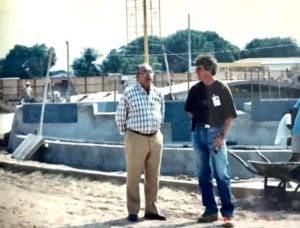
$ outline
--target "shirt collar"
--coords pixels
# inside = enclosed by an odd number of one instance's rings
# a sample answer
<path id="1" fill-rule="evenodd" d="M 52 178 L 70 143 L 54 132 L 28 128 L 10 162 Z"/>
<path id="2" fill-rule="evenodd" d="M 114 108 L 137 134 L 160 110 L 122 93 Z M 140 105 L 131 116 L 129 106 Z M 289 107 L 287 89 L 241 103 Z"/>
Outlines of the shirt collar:
<path id="1" fill-rule="evenodd" d="M 139 82 L 138 80 L 137 82 L 138 88 L 145 92 L 146 94 L 146 90 L 143 88 Z M 153 87 L 152 83 L 150 83 L 149 94 L 153 91 Z"/>

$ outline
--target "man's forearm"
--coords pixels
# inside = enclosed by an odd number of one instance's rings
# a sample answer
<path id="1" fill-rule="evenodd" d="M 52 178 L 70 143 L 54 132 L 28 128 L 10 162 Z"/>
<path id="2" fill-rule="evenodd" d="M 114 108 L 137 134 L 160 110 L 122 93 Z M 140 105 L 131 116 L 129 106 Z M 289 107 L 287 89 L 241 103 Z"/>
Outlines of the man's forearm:
<path id="1" fill-rule="evenodd" d="M 225 122 L 221 130 L 221 133 L 223 136 L 224 137 L 228 135 L 231 128 L 232 127 L 233 119 L 232 117 L 229 117 L 225 119 Z"/>

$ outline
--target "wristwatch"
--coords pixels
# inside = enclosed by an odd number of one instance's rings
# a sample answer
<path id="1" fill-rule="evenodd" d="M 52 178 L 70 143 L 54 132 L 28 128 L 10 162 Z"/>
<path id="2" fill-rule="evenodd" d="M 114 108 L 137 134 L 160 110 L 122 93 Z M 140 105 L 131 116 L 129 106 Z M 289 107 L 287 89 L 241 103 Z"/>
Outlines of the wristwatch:
<path id="1" fill-rule="evenodd" d="M 218 135 L 218 136 L 222 136 L 224 139 L 226 136 L 226 134 L 222 132 L 221 131 Z"/>

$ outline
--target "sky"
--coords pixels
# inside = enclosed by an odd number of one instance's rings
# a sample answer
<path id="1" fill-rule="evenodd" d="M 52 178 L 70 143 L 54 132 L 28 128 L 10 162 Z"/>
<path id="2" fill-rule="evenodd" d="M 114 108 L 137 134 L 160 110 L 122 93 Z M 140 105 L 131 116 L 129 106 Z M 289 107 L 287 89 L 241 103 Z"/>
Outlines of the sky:
<path id="1" fill-rule="evenodd" d="M 79 56 L 84 48 L 89 47 L 96 48 L 101 55 L 100 62 L 112 48 L 118 48 L 127 43 L 126 22 L 126 0 L 0 0 L 0 58 L 4 58 L 10 49 L 16 44 L 31 46 L 37 43 L 44 43 L 55 48 L 57 56 L 57 62 L 53 69 L 66 69 L 66 39 L 70 45 L 70 61 Z M 294 0 L 170 0 L 161 0 L 161 22 L 162 36 L 164 37 L 182 29 L 187 29 L 187 19 L 189 13 L 191 18 L 191 29 L 202 31 L 215 31 L 225 39 L 243 49 L 246 44 L 255 38 L 280 37 L 291 37 L 300 43 L 300 12 L 300 0 Z"/>

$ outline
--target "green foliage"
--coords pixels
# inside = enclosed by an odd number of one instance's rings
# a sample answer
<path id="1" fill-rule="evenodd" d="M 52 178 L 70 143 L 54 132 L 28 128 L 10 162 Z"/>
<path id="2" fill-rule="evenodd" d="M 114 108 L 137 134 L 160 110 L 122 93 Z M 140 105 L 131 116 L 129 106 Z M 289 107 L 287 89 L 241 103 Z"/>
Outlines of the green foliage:
<path id="1" fill-rule="evenodd" d="M 200 54 L 211 54 L 215 56 L 219 62 L 231 62 L 235 60 L 239 59 L 239 48 L 233 45 L 219 36 L 216 32 L 203 32 L 191 30 L 191 43 L 192 61 Z M 187 54 L 188 46 L 188 30 L 181 30 L 172 35 L 168 36 L 165 40 L 165 44 L 167 49 L 175 53 L 179 53 L 178 56 L 174 55 L 169 56 L 168 59 L 171 70 L 175 72 L 184 72 L 188 70 L 188 52 Z"/>
<path id="2" fill-rule="evenodd" d="M 9 52 L 3 60 L 1 64 L 2 72 L 0 72 L 3 77 L 12 77 L 29 78 L 45 76 L 47 70 L 49 55 L 49 48 L 44 44 L 37 44 L 30 47 L 19 45 L 15 45 Z M 55 64 L 56 60 L 56 56 L 54 51 L 53 56 L 51 63 L 51 67 Z"/>
<path id="3" fill-rule="evenodd" d="M 74 75 L 77 76 L 93 76 L 100 75 L 100 71 L 98 66 L 94 62 L 98 59 L 99 55 L 100 57 L 99 52 L 92 48 L 85 48 L 82 53 L 82 55 L 81 57 L 74 60 L 72 66 L 73 71 L 74 69 Z"/>
<path id="4" fill-rule="evenodd" d="M 144 62 L 144 55 L 143 57 L 144 50 L 143 41 L 143 37 L 139 37 L 127 45 L 120 48 L 118 50 L 114 49 L 108 54 L 106 58 L 102 63 L 102 69 L 103 73 L 112 73 L 133 74 L 137 66 L 138 65 Z M 148 37 L 149 47 L 149 53 L 161 53 L 161 49 L 160 38 L 153 36 Z M 149 58 L 150 63 L 155 70 L 161 70 L 162 66 L 161 62 L 163 57 L 158 55 L 154 55 Z"/>
<path id="5" fill-rule="evenodd" d="M 155 71 L 165 70 L 165 63 L 162 48 L 162 43 L 165 46 L 169 65 L 170 71 L 175 72 L 185 72 L 188 68 L 188 53 L 187 55 L 188 47 L 188 30 L 179 31 L 174 34 L 162 39 L 151 35 L 148 39 L 149 43 L 150 63 Z M 222 38 L 218 36 L 218 34 L 214 32 L 202 32 L 191 30 L 191 41 L 192 57 L 193 59 L 199 54 L 209 53 L 214 54 L 219 61 L 226 62 L 231 62 L 239 58 L 239 49 Z M 143 37 L 139 37 L 127 45 L 120 48 L 121 49 L 111 51 L 103 62 L 102 67 L 104 73 L 115 72 L 126 74 L 130 74 L 134 73 L 136 66 L 143 62 Z"/>
<path id="6" fill-rule="evenodd" d="M 0 59 L 0 78 L 3 73 L 3 63 L 4 59 Z"/>
<path id="7" fill-rule="evenodd" d="M 300 51 L 297 45 L 296 41 L 290 38 L 286 38 L 274 37 L 275 38 L 255 39 L 254 39 L 246 45 L 245 50 L 242 51 L 242 57 L 245 58 L 249 58 L 270 57 L 287 57 L 300 56 Z"/>

